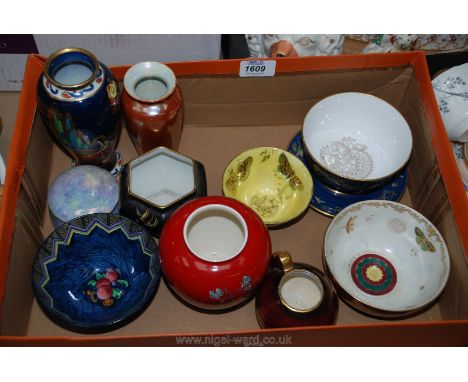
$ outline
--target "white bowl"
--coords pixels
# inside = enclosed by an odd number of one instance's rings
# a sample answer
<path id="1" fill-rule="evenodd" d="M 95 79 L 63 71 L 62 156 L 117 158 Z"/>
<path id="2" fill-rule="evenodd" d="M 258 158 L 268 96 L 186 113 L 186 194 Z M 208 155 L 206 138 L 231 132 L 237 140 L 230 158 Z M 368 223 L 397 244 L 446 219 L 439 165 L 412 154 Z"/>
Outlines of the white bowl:
<path id="1" fill-rule="evenodd" d="M 324 265 L 327 272 L 336 285 L 341 297 L 352 306 L 366 313 L 381 317 L 401 317 L 414 314 L 431 304 L 439 295 L 446 285 L 450 268 L 450 261 L 446 245 L 440 233 L 423 215 L 404 205 L 395 202 L 374 200 L 356 203 L 342 210 L 332 221 L 327 230 L 324 241 Z"/>
<path id="2" fill-rule="evenodd" d="M 306 115 L 303 127 L 303 135 L 304 145 L 310 156 L 324 168 L 331 173 L 347 179 L 356 180 L 374 181 L 391 176 L 403 168 L 409 159 L 412 148 L 412 137 L 410 129 L 405 119 L 395 108 L 386 102 L 374 96 L 362 93 L 351 92 L 332 95 L 322 100 L 313 106 Z"/>

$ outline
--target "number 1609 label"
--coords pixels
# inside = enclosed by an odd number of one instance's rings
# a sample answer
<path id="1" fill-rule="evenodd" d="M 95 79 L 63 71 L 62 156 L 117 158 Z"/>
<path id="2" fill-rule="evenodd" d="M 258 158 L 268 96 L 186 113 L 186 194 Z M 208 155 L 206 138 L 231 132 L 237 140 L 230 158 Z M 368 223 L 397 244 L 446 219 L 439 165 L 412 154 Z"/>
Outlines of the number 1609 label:
<path id="1" fill-rule="evenodd" d="M 259 77 L 274 76 L 275 74 L 276 60 L 245 60 L 241 61 L 239 73 L 240 77 Z"/>

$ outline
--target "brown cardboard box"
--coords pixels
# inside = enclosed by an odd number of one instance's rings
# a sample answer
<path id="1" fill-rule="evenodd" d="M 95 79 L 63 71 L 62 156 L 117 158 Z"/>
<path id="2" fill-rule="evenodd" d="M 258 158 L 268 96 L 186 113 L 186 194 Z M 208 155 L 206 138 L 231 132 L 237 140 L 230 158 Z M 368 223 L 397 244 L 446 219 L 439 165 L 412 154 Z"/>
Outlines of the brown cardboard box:
<path id="1" fill-rule="evenodd" d="M 367 317 L 355 311 L 340 301 L 339 314 L 336 326 L 270 330 L 261 330 L 255 319 L 254 300 L 232 312 L 221 314 L 208 314 L 195 311 L 183 304 L 161 283 L 155 298 L 143 314 L 123 328 L 97 336 L 76 334 L 54 324 L 44 314 L 33 297 L 31 285 L 31 264 L 42 237 L 53 231 L 44 200 L 49 182 L 71 165 L 71 160 L 49 138 L 48 133 L 37 116 L 26 115 L 32 126 L 31 139 L 12 146 L 13 155 L 19 159 L 15 165 L 24 190 L 20 192 L 13 176 L 6 197 L 16 196 L 16 224 L 11 249 L 0 248 L 0 266 L 7 264 L 8 272 L 3 275 L 4 290 L 0 344 L 86 344 L 176 345 L 180 342 L 187 344 L 195 338 L 223 337 L 225 342 L 237 336 L 245 338 L 259 335 L 264 338 L 290 334 L 292 345 L 341 345 L 468 344 L 468 306 L 462 303 L 468 298 L 468 270 L 465 253 L 467 247 L 452 208 L 463 204 L 456 186 L 463 187 L 452 162 L 443 156 L 448 145 L 433 97 L 428 91 L 429 78 L 423 54 L 416 52 L 384 55 L 286 59 L 278 60 L 276 77 L 238 78 L 239 61 L 173 64 L 184 95 L 185 117 L 180 151 L 204 163 L 208 182 L 208 195 L 220 195 L 222 174 L 225 166 L 239 151 L 258 146 L 271 146 L 286 148 L 293 137 L 301 128 L 303 118 L 310 107 L 322 98 L 339 92 L 354 91 L 369 93 L 386 100 L 402 113 L 412 129 L 414 147 L 409 166 L 408 188 L 401 201 L 421 212 L 435 224 L 446 239 L 452 261 L 452 269 L 447 287 L 438 301 L 426 311 L 405 320 L 388 321 Z M 310 209 L 296 224 L 270 230 L 273 250 L 287 249 L 295 259 L 322 268 L 322 244 L 324 233 L 331 219 Z M 34 110 L 33 92 L 25 85 L 38 79 L 43 59 L 35 56 L 30 59 L 25 80 L 22 110 Z M 124 128 L 118 147 L 125 161 L 132 159 L 136 152 Z M 0 217 L 0 238 L 7 237 L 4 212 Z M 117 78 L 121 80 L 127 67 L 113 68 Z M 441 177 L 441 169 L 448 186 L 453 190 L 450 198 Z M 440 156 L 435 154 L 433 142 L 439 146 Z M 24 161 L 26 176 L 22 176 L 20 165 Z M 28 150 L 21 154 L 21 145 Z M 19 194 L 13 193 L 16 185 Z M 200 343 L 210 345 L 209 340 Z"/>

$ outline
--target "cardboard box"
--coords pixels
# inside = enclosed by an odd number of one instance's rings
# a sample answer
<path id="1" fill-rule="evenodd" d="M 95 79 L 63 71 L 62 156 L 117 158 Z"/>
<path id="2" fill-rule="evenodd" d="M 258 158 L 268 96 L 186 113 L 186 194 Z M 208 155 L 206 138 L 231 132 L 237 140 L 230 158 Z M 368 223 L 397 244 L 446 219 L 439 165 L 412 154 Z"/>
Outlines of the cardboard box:
<path id="1" fill-rule="evenodd" d="M 437 302 L 424 312 L 406 320 L 388 321 L 367 317 L 351 309 L 341 301 L 337 325 L 331 326 L 261 330 L 255 320 L 254 300 L 236 310 L 222 314 L 206 314 L 190 309 L 174 297 L 163 282 L 150 306 L 134 321 L 120 329 L 100 335 L 82 335 L 67 331 L 51 322 L 42 312 L 33 297 L 31 282 L 31 265 L 41 240 L 53 230 L 45 207 L 47 187 L 57 174 L 70 166 L 71 161 L 52 141 L 36 112 L 35 91 L 45 58 L 34 55 L 29 57 L 10 156 L 3 204 L 0 214 L 0 299 L 2 306 L 0 325 L 0 345 L 196 345 L 237 344 L 350 345 L 466 345 L 468 341 L 468 277 L 467 257 L 468 251 L 468 203 L 433 95 L 424 54 L 419 52 L 352 56 L 290 58 L 277 60 L 275 77 L 239 78 L 240 60 L 212 61 L 169 64 L 178 77 L 184 96 L 186 116 L 179 151 L 205 163 L 209 194 L 221 195 L 220 181 L 224 167 L 240 151 L 257 146 L 287 147 L 294 134 L 300 130 L 304 116 L 310 107 L 322 98 L 338 92 L 357 91 L 373 94 L 389 102 L 403 114 L 412 129 L 414 147 L 409 166 L 408 188 L 401 202 L 415 208 L 431 220 L 443 234 L 449 249 L 452 267 L 447 287 Z M 323 237 L 330 219 L 310 209 L 296 224 L 270 231 L 274 250 L 288 249 L 294 259 L 322 268 L 321 258 Z M 126 162 L 137 154 L 124 129 L 118 146 Z M 121 81 L 128 66 L 112 68 L 117 79 Z"/>
<path id="2" fill-rule="evenodd" d="M 138 35 L 128 35 L 123 34 L 115 35 L 106 34 L 70 35 L 37 34 L 33 35 L 0 35 L 0 91 L 17 91 L 21 90 L 26 62 L 29 53 L 48 55 L 57 50 L 67 47 L 80 47 L 93 52 L 100 61 L 107 65 L 134 64 L 143 61 L 158 61 L 162 62 L 177 61 L 211 60 L 220 58 L 221 50 L 221 36 L 217 34 L 198 34 L 186 35 L 182 34 Z"/>

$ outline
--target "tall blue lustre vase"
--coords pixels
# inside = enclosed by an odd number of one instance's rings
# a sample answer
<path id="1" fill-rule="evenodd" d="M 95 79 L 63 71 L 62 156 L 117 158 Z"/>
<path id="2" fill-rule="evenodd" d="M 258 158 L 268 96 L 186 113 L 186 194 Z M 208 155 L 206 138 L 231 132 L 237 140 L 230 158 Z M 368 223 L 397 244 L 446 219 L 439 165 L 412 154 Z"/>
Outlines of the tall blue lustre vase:
<path id="1" fill-rule="evenodd" d="M 120 133 L 120 100 L 118 86 L 113 76 L 108 68 L 97 60 L 93 54 L 86 50 L 79 48 L 66 48 L 51 54 L 46 61 L 43 73 L 38 81 L 37 92 L 38 109 L 45 124 L 56 139 L 68 154 L 72 156 L 76 164 L 81 165 L 86 164 L 98 166 L 115 172 L 118 166 L 119 156 L 115 151 L 116 144 Z"/>

